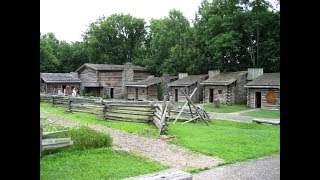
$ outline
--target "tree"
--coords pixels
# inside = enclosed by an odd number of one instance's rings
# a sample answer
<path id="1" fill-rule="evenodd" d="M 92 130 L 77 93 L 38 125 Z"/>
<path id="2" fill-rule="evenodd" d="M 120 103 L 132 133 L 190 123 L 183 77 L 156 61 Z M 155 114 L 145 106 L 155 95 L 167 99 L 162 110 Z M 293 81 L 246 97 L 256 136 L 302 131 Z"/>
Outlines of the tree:
<path id="1" fill-rule="evenodd" d="M 96 21 L 90 24 L 90 26 L 83 36 L 87 49 L 90 62 L 95 63 L 102 63 L 123 64 L 126 62 L 131 62 L 136 60 L 142 58 L 140 53 L 142 48 L 146 31 L 144 27 L 145 23 L 143 19 L 135 18 L 130 15 L 114 14 L 107 18 L 105 17 L 100 18 Z"/>
<path id="2" fill-rule="evenodd" d="M 42 39 L 41 37 L 40 42 L 40 72 L 57 72 L 58 70 L 59 62 L 53 49 L 47 39 Z"/>
<path id="3" fill-rule="evenodd" d="M 276 12 L 271 11 L 271 6 L 267 1 L 261 0 L 226 0 L 222 1 L 218 0 L 213 0 L 211 4 L 207 1 L 203 1 L 196 16 L 194 28 L 196 40 L 195 44 L 198 52 L 195 59 L 196 67 L 195 69 L 199 69 L 199 73 L 205 73 L 211 69 L 219 69 L 222 71 L 233 71 L 244 70 L 249 67 L 263 67 L 268 71 L 273 72 L 279 70 L 279 37 L 279 30 L 278 25 L 280 21 Z M 267 49 L 275 54 L 272 55 L 266 52 Z M 271 63 L 273 68 L 270 67 Z"/>
<path id="4" fill-rule="evenodd" d="M 56 72 L 60 69 L 58 69 L 59 63 L 57 56 L 58 41 L 55 37 L 53 33 L 47 33 L 49 34 L 40 35 L 40 72 Z"/>
<path id="5" fill-rule="evenodd" d="M 180 71 L 185 71 L 187 67 L 185 60 L 187 59 L 184 57 L 186 50 L 186 43 L 188 38 L 186 35 L 190 29 L 190 26 L 188 21 L 181 12 L 173 9 L 174 10 L 169 11 L 169 16 L 162 19 L 152 19 L 150 25 L 150 31 L 147 38 L 148 42 L 148 51 L 146 60 L 144 61 L 144 65 L 150 69 L 151 73 L 160 76 L 164 73 L 175 74 Z"/>

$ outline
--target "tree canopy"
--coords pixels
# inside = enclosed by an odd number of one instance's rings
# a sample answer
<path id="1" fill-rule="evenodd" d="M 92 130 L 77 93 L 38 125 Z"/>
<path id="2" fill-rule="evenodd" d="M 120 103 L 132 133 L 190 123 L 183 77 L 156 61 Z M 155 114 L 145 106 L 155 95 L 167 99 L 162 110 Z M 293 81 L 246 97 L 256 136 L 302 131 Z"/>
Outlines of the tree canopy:
<path id="1" fill-rule="evenodd" d="M 219 69 L 223 71 L 237 71 L 255 67 L 263 67 L 265 72 L 280 72 L 280 11 L 275 11 L 268 1 L 264 0 L 214 0 L 210 2 L 204 0 L 195 15 L 195 19 L 191 24 L 181 12 L 175 9 L 168 12 L 168 16 L 160 19 L 152 19 L 148 24 L 142 19 L 134 17 L 128 14 L 114 14 L 108 17 L 101 17 L 91 23 L 83 35 L 83 41 L 70 43 L 58 40 L 53 33 L 40 35 L 40 72 L 69 72 L 74 71 L 84 63 L 88 62 L 94 63 L 122 64 L 129 62 L 146 67 L 153 74 L 159 76 L 163 74 L 177 75 L 180 71 L 192 74 L 206 74 L 208 70 Z"/>

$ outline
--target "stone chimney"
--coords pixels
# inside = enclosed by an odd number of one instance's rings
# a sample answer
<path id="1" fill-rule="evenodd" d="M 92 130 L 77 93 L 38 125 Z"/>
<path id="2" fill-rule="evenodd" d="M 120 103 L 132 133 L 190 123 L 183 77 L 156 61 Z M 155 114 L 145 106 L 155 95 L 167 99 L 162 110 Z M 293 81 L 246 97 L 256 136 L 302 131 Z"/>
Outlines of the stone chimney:
<path id="1" fill-rule="evenodd" d="M 179 79 L 183 78 L 189 75 L 187 74 L 189 73 L 180 73 L 178 74 L 179 78 Z"/>
<path id="2" fill-rule="evenodd" d="M 126 84 L 129 82 L 133 82 L 134 78 L 133 64 L 129 62 L 128 61 L 125 65 L 124 69 L 122 73 L 122 96 L 125 96 L 127 92 Z"/>
<path id="3" fill-rule="evenodd" d="M 213 77 L 219 74 L 220 74 L 220 70 L 209 70 L 208 73 L 209 78 Z"/>
<path id="4" fill-rule="evenodd" d="M 71 75 L 76 78 L 79 78 L 79 76 L 77 72 L 70 72 Z"/>
<path id="5" fill-rule="evenodd" d="M 257 78 L 258 77 L 263 74 L 263 68 L 248 68 L 247 80 L 253 80 Z"/>

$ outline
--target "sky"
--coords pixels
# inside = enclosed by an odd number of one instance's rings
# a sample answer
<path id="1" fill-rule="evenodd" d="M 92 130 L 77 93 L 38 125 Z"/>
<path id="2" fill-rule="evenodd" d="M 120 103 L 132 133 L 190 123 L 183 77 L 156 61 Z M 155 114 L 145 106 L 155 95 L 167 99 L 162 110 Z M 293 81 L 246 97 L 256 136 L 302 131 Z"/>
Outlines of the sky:
<path id="1" fill-rule="evenodd" d="M 190 22 L 193 20 L 202 0 L 40 0 L 40 31 L 42 35 L 49 32 L 53 32 L 58 40 L 64 40 L 68 42 L 77 41 L 83 41 L 81 36 L 87 29 L 89 24 L 95 21 L 103 15 L 107 17 L 115 13 L 131 14 L 133 17 L 142 18 L 148 23 L 153 18 L 157 19 L 166 17 L 171 9 L 175 9 L 180 10 L 183 14 Z M 268 0 L 273 4 L 276 0 Z"/>

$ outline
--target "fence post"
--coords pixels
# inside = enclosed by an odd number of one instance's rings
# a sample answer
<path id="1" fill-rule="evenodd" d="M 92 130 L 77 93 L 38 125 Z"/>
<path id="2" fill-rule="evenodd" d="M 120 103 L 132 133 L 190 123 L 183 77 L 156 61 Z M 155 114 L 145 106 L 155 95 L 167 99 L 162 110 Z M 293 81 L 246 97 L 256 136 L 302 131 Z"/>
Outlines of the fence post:
<path id="1" fill-rule="evenodd" d="M 71 114 L 72 111 L 72 105 L 71 107 L 72 100 L 73 99 L 69 98 L 68 103 L 68 109 Z"/>
<path id="2" fill-rule="evenodd" d="M 43 132 L 43 128 L 41 124 L 40 125 L 40 155 L 41 157 L 42 145 L 42 140 Z"/>
<path id="3" fill-rule="evenodd" d="M 54 108 L 55 101 L 54 96 L 52 96 L 52 105 Z"/>
<path id="4" fill-rule="evenodd" d="M 108 106 L 109 105 L 105 104 L 103 110 L 103 114 L 104 120 L 106 117 L 106 113 Z"/>

